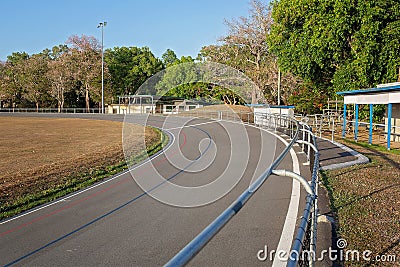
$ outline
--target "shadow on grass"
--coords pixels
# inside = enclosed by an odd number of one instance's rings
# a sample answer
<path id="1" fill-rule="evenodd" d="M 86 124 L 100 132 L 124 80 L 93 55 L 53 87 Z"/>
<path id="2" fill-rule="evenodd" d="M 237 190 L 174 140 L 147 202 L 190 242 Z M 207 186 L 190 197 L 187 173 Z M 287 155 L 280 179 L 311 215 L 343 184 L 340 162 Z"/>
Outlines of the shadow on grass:
<path id="1" fill-rule="evenodd" d="M 366 149 L 371 152 L 372 155 L 378 156 L 382 158 L 388 162 L 391 166 L 400 170 L 400 163 L 393 160 L 388 157 L 387 154 L 390 153 L 396 155 L 400 155 L 400 151 L 396 149 L 394 150 L 385 151 L 385 148 L 381 146 L 377 145 L 369 145 L 368 143 L 351 141 L 346 139 L 343 140 L 346 141 L 346 142 Z"/>
<path id="2" fill-rule="evenodd" d="M 320 172 L 322 181 L 328 193 L 331 210 L 325 213 L 324 215 L 331 215 L 334 219 L 334 223 L 332 223 L 332 247 L 335 247 L 337 238 L 340 236 L 340 223 L 346 223 L 344 222 L 340 222 L 340 218 L 338 216 L 338 211 L 342 209 L 356 204 L 361 201 L 365 200 L 372 197 L 377 198 L 377 194 L 382 193 L 388 190 L 396 187 L 400 187 L 400 183 L 394 183 L 372 191 L 364 195 L 348 201 L 338 206 L 338 199 L 335 199 L 333 194 L 334 190 L 332 179 L 335 179 L 335 177 L 344 175 L 361 170 L 371 168 L 375 168 L 380 167 L 373 160 L 372 163 L 362 166 L 357 166 L 357 168 L 348 168 L 339 173 L 334 176 L 327 174 L 330 172 L 324 171 Z M 385 151 L 381 148 L 377 148 L 377 146 L 371 146 L 367 144 L 362 144 L 346 140 L 346 142 L 366 149 L 363 154 L 371 158 L 373 156 L 382 158 L 384 161 L 383 165 L 391 166 L 397 170 L 400 170 L 400 163 L 390 158 L 390 154 L 398 155 L 398 151 L 395 152 L 391 151 Z M 378 253 L 373 255 L 389 255 L 388 253 L 398 246 L 400 246 L 400 240 L 394 241 L 394 242 L 390 241 L 384 245 L 387 246 Z M 370 266 L 377 263 L 369 262 L 362 266 Z M 337 264 L 344 264 L 335 262 Z"/>
<path id="3" fill-rule="evenodd" d="M 396 262 L 398 255 L 397 255 L 394 253 L 389 253 L 391 250 L 398 246 L 400 246 L 400 239 L 397 240 L 393 242 L 388 246 L 384 249 L 378 253 L 376 255 L 388 257 L 392 257 L 393 263 L 397 263 Z M 377 263 L 373 261 L 370 261 L 364 265 L 365 267 L 375 265 L 377 265 Z"/>
<path id="4" fill-rule="evenodd" d="M 357 198 L 349 202 L 337 207 L 338 210 L 344 208 L 348 206 L 350 206 L 360 201 L 373 196 L 374 195 L 382 192 L 386 190 L 390 189 L 394 187 L 400 186 L 400 183 L 396 183 L 398 184 L 393 184 L 371 192 L 371 193 L 368 194 Z"/>

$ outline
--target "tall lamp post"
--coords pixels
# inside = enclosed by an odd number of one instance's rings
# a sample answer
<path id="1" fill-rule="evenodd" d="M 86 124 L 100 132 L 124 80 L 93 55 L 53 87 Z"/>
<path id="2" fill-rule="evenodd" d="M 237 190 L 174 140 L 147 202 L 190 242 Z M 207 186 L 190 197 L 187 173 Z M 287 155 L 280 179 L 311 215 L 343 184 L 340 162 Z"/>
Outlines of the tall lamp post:
<path id="1" fill-rule="evenodd" d="M 101 28 L 102 37 L 101 42 L 101 51 L 102 69 L 102 86 L 101 99 L 102 97 L 101 104 L 101 113 L 104 114 L 104 55 L 103 51 L 104 43 L 104 28 L 107 24 L 107 22 L 100 22 L 97 27 L 97 28 Z"/>

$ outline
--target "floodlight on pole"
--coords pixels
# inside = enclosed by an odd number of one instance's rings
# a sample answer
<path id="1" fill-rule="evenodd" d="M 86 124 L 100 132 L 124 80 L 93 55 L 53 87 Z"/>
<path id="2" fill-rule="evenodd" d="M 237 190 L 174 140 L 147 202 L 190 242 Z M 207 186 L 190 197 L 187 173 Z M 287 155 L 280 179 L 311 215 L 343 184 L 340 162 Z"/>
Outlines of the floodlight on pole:
<path id="1" fill-rule="evenodd" d="M 101 28 L 102 37 L 101 42 L 101 52 L 102 68 L 101 66 L 102 74 L 102 86 L 101 99 L 102 97 L 101 104 L 101 113 L 105 114 L 104 105 L 104 54 L 103 50 L 104 46 L 104 28 L 107 24 L 107 22 L 100 22 L 97 27 L 97 28 Z"/>

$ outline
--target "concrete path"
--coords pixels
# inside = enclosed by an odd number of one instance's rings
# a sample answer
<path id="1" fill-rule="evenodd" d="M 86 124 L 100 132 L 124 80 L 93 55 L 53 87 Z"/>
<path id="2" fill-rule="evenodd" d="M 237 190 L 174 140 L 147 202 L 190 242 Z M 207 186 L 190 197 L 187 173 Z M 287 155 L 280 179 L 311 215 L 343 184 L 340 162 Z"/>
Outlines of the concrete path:
<path id="1" fill-rule="evenodd" d="M 338 169 L 350 166 L 357 164 L 361 164 L 368 163 L 369 159 L 361 154 L 351 149 L 344 145 L 334 141 L 334 142 L 324 138 L 317 138 L 317 143 L 320 154 L 320 162 L 321 170 L 327 170 Z"/>

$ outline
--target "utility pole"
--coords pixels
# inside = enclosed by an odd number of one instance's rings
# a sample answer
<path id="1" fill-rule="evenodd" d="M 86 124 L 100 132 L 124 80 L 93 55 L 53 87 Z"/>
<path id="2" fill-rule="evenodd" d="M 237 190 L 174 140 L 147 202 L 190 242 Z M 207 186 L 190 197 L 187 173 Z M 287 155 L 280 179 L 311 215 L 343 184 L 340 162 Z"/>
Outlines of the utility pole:
<path id="1" fill-rule="evenodd" d="M 278 95 L 277 104 L 279 107 L 280 103 L 280 95 L 281 79 L 281 75 L 280 68 L 278 68 Z"/>
<path id="2" fill-rule="evenodd" d="M 100 22 L 97 27 L 97 28 L 101 28 L 102 37 L 101 42 L 101 64 L 102 78 L 102 82 L 101 99 L 102 97 L 101 104 L 101 113 L 103 114 L 105 113 L 104 106 L 104 51 L 103 53 L 104 47 L 104 28 L 107 24 L 107 22 Z"/>

